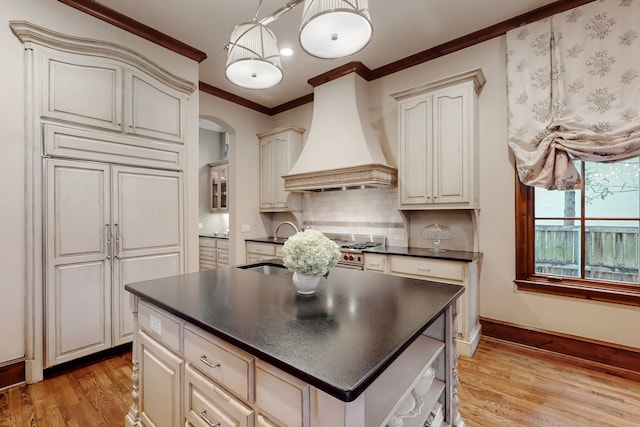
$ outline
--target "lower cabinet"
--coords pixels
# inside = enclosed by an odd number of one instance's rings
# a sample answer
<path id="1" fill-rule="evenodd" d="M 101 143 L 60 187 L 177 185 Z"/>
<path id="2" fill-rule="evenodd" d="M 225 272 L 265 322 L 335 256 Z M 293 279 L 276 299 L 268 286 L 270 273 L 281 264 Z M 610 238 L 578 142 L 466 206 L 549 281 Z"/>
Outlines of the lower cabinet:
<path id="1" fill-rule="evenodd" d="M 353 402 L 345 402 L 337 399 L 296 377 L 165 311 L 134 297 L 134 311 L 137 327 L 134 340 L 133 369 L 133 404 L 125 419 L 125 426 L 266 427 L 333 427 L 378 426 L 386 427 L 436 425 L 429 423 L 439 411 L 445 413 L 450 425 L 463 425 L 458 413 L 455 399 L 457 383 L 456 371 L 457 361 L 451 328 L 455 313 L 453 307 L 449 308 L 421 335 Z"/>
<path id="2" fill-rule="evenodd" d="M 228 239 L 209 237 L 199 237 L 199 270 L 201 271 L 210 269 L 214 269 L 222 265 L 229 265 L 229 243 Z"/>
<path id="3" fill-rule="evenodd" d="M 479 278 L 478 261 L 463 261 L 447 260 L 399 255 L 392 255 L 364 253 L 364 270 L 412 278 L 416 278 L 460 285 L 465 286 L 465 292 L 457 301 L 458 313 L 456 321 L 458 353 L 470 357 L 474 354 L 481 337 L 481 328 L 479 320 L 479 310 L 478 287 Z"/>
<path id="4" fill-rule="evenodd" d="M 183 363 L 183 358 L 174 353 L 144 332 L 142 330 L 139 334 L 139 357 L 141 382 L 140 387 L 140 418 L 144 426 L 169 427 L 181 425 L 181 374 Z"/>
<path id="5" fill-rule="evenodd" d="M 283 244 L 273 243 L 251 242 L 246 242 L 246 263 L 256 263 L 264 260 L 276 258 L 282 259 L 285 255 L 282 251 Z"/>

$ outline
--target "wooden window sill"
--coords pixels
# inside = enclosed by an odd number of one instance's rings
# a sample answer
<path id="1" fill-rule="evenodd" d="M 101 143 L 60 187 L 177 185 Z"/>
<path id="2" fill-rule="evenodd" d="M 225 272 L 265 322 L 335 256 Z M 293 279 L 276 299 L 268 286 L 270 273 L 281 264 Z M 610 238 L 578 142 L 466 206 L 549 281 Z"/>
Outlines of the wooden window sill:
<path id="1" fill-rule="evenodd" d="M 608 283 L 565 278 L 549 280 L 547 277 L 541 277 L 534 276 L 524 279 L 518 279 L 514 280 L 517 286 L 518 290 L 534 292 L 601 301 L 636 306 L 640 306 L 640 285 L 613 283 Z"/>

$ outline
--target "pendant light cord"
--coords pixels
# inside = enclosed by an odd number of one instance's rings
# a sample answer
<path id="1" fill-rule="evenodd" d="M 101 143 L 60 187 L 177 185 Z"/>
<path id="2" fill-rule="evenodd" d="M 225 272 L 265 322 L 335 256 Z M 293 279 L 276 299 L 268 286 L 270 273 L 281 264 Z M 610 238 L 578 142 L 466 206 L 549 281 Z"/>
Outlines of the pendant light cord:
<path id="1" fill-rule="evenodd" d="M 253 21 L 256 22 L 259 14 L 262 2 L 262 0 L 259 0 L 258 6 L 256 12 L 254 16 Z"/>

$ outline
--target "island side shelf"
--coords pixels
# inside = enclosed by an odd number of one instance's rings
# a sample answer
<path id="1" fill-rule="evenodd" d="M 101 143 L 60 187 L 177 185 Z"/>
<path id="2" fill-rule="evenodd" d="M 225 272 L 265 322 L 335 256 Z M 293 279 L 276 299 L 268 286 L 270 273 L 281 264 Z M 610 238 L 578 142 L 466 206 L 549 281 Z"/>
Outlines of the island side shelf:
<path id="1" fill-rule="evenodd" d="M 464 291 L 461 286 L 337 268 L 321 282 L 313 297 L 296 295 L 289 272 L 271 275 L 232 266 L 125 285 L 132 294 L 132 310 L 134 315 L 133 378 L 133 403 L 125 419 L 127 426 L 206 426 L 214 425 L 254 427 L 372 427 L 425 425 L 432 411 L 443 414 L 438 425 L 463 426 L 457 407 L 457 364 L 455 319 L 456 301 Z"/>

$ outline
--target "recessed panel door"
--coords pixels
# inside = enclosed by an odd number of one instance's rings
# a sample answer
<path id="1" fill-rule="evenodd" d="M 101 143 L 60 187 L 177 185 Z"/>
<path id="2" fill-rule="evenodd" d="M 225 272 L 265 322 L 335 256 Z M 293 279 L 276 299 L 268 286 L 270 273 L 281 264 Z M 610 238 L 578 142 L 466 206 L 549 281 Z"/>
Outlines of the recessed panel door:
<path id="1" fill-rule="evenodd" d="M 112 219 L 114 226 L 114 276 L 113 285 L 114 311 L 113 332 L 114 346 L 131 340 L 133 329 L 133 318 L 130 305 L 130 294 L 124 290 L 125 284 L 180 274 L 184 271 L 183 260 L 182 193 L 182 176 L 180 172 L 161 171 L 148 169 L 121 167 L 113 167 L 112 174 L 113 203 L 112 212 Z"/>
<path id="2" fill-rule="evenodd" d="M 46 239 L 46 267 L 45 286 L 46 310 L 45 325 L 47 346 L 45 363 L 48 367 L 111 347 L 111 261 L 109 252 L 110 234 L 109 165 L 96 163 L 56 160 L 48 160 L 46 165 L 47 171 L 46 198 L 46 234 L 51 237 Z"/>

